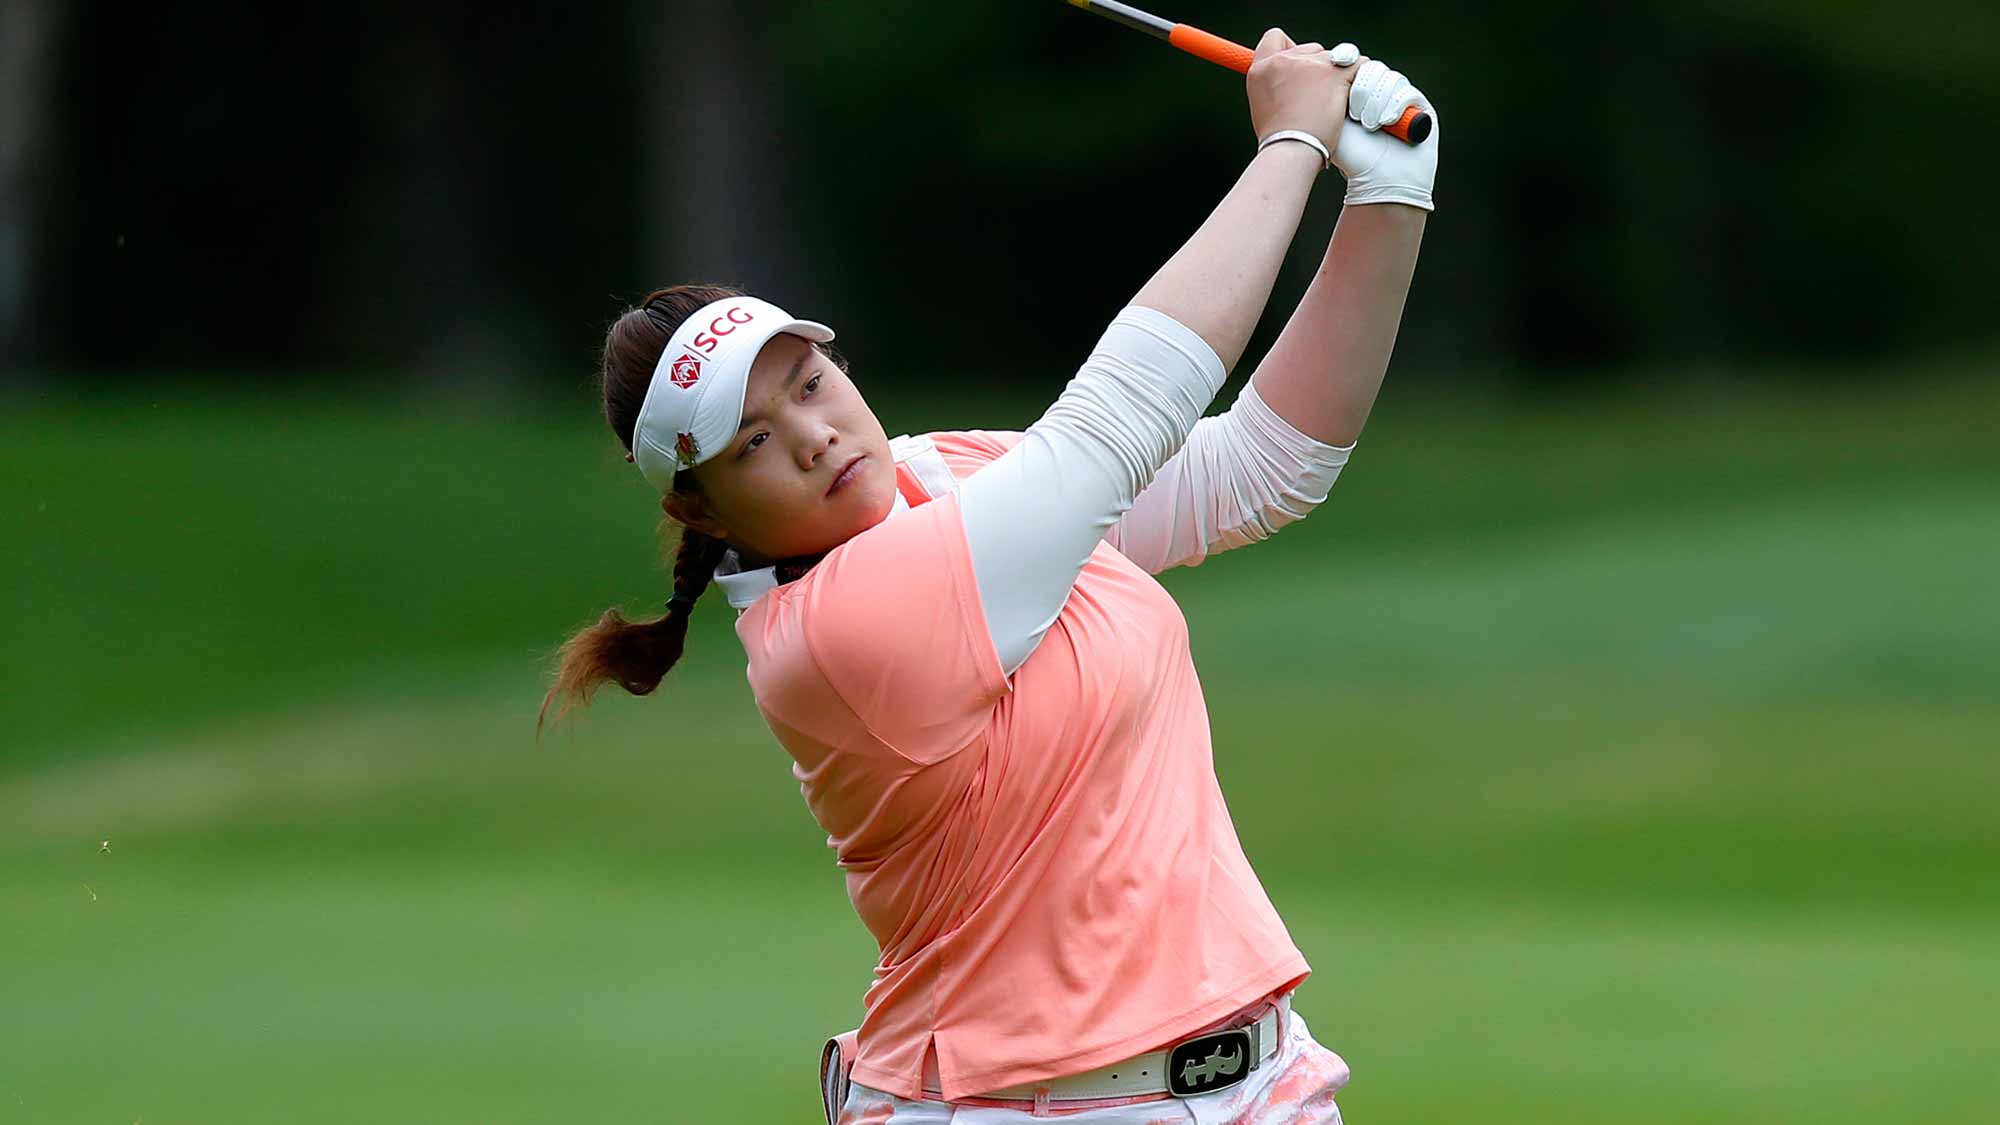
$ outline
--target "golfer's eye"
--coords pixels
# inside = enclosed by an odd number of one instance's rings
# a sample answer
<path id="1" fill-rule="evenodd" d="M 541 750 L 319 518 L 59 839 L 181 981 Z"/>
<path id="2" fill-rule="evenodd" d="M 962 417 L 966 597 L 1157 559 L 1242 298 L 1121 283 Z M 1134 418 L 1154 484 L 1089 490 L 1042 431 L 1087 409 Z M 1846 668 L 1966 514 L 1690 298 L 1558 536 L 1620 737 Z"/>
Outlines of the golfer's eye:
<path id="1" fill-rule="evenodd" d="M 810 397 L 815 391 L 822 377 L 816 375 L 805 384 L 803 394 L 806 397 Z"/>
<path id="2" fill-rule="evenodd" d="M 739 454 L 739 458 L 747 456 L 759 446 L 768 435 L 768 432 L 759 432 L 751 437 Z"/>

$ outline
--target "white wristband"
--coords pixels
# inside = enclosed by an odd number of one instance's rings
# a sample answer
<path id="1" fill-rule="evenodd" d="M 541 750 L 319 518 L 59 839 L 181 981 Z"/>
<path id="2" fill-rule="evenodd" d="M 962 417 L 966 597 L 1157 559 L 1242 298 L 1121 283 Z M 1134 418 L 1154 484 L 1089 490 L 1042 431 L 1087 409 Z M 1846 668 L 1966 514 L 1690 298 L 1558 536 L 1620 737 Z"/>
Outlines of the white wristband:
<path id="1" fill-rule="evenodd" d="M 1305 143 L 1317 151 L 1322 156 L 1324 170 L 1333 166 L 1332 154 L 1322 140 L 1308 132 L 1297 130 L 1279 130 L 1260 140 L 1258 147 L 1259 153 L 1274 143 L 1287 140 Z"/>

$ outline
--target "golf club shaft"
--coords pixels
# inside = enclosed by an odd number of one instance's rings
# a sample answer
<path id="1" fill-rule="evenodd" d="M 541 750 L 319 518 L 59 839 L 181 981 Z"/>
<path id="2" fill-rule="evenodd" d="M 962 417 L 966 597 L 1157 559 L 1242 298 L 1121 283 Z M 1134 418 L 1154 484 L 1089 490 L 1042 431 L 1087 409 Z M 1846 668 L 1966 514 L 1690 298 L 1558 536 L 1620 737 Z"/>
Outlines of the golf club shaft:
<path id="1" fill-rule="evenodd" d="M 1188 53 L 1241 73 L 1247 73 L 1254 58 L 1254 50 L 1189 25 L 1174 23 L 1116 0 L 1067 0 L 1071 5 L 1100 15 L 1112 21 L 1166 42 Z M 1409 144 L 1419 144 L 1429 135 L 1431 128 L 1430 116 L 1413 105 L 1399 119 L 1381 130 Z"/>

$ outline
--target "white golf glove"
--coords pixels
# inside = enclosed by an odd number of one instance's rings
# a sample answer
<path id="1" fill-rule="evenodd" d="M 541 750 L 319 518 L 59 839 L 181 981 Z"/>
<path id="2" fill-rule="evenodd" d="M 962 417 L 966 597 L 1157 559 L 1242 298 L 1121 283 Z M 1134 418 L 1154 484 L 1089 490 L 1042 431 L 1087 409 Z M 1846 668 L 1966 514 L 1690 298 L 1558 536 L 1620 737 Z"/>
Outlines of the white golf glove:
<path id="1" fill-rule="evenodd" d="M 1426 97 L 1399 72 L 1372 58 L 1357 71 L 1349 96 L 1348 122 L 1344 122 L 1332 160 L 1348 181 L 1344 205 L 1398 203 L 1434 211 L 1432 192 L 1437 167 L 1440 130 L 1437 112 Z M 1412 104 L 1431 115 L 1432 132 L 1421 144 L 1410 145 L 1380 130 L 1400 119 Z M 1337 63 L 1356 54 L 1349 44 L 1342 44 L 1332 54 Z"/>

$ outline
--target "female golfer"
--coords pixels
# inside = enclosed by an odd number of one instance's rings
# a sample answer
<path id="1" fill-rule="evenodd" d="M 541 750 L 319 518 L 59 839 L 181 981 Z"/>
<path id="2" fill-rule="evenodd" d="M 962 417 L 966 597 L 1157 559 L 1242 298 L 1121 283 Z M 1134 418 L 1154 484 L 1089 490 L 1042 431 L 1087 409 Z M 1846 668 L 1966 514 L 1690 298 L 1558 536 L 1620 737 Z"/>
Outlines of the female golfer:
<path id="1" fill-rule="evenodd" d="M 1247 83 L 1258 151 L 1213 214 L 1116 317 L 1062 395 L 1026 433 L 947 432 L 890 440 L 827 343 L 832 330 L 729 288 L 681 287 L 656 293 L 610 328 L 603 366 L 606 417 L 683 531 L 665 618 L 632 624 L 613 612 L 568 642 L 550 699 L 569 706 L 608 680 L 645 695 L 680 657 L 693 604 L 714 579 L 735 609 L 754 696 L 838 855 L 854 906 L 881 946 L 860 1029 L 831 1043 L 822 1067 L 830 1122 L 987 1124 L 1059 1115 L 1081 1122 L 1334 1122 L 1346 1064 L 1314 1040 L 1289 999 L 1309 971 L 1243 854 L 1213 771 L 1208 720 L 1181 613 L 1151 574 L 1266 537 L 1322 502 L 1360 432 L 1386 369 L 1431 198 L 1438 138 L 1413 147 L 1375 131 L 1426 99 L 1394 70 L 1270 31 Z M 1310 291 L 1227 414 L 1201 419 L 1257 323 L 1317 175 L 1332 163 L 1347 175 L 1346 207 Z"/>

